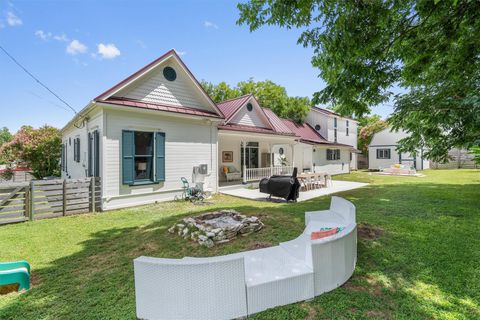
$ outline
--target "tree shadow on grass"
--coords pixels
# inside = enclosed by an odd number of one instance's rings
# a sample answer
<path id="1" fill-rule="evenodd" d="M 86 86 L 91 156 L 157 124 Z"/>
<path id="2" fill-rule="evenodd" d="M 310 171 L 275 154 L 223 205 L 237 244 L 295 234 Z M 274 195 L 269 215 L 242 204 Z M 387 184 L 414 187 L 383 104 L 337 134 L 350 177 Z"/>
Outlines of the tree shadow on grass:
<path id="1" fill-rule="evenodd" d="M 478 203 L 470 198 L 478 193 L 478 185 L 393 185 L 386 187 L 375 186 L 339 193 L 357 205 L 357 221 L 384 228 L 385 233 L 377 239 L 359 239 L 357 268 L 353 277 L 344 287 L 316 298 L 310 303 L 287 306 L 262 313 L 254 317 L 260 319 L 302 319 L 310 315 L 316 318 L 386 318 L 390 317 L 417 318 L 433 318 L 440 312 L 478 316 L 479 282 L 478 264 L 480 264 L 478 236 L 479 220 Z M 90 238 L 82 243 L 82 250 L 54 261 L 48 267 L 34 270 L 36 280 L 31 291 L 20 295 L 2 310 L 2 319 L 121 319 L 135 318 L 135 298 L 132 260 L 141 255 L 176 258 L 187 256 L 208 256 L 232 253 L 249 249 L 257 242 L 276 244 L 296 237 L 303 229 L 303 215 L 305 211 L 327 209 L 331 197 L 323 197 L 299 203 L 257 207 L 253 201 L 240 202 L 247 205 L 223 205 L 212 210 L 235 209 L 243 213 L 260 216 L 266 228 L 247 237 L 240 237 L 235 241 L 208 249 L 168 233 L 166 229 L 185 216 L 211 211 L 212 207 L 206 207 L 197 212 L 161 218 L 143 226 L 106 229 L 92 234 Z"/>

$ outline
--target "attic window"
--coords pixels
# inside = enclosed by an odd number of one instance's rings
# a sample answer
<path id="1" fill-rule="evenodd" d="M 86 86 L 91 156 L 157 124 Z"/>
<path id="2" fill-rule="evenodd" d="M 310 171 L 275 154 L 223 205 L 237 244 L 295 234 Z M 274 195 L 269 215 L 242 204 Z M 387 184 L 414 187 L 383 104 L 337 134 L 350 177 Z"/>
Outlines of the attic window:
<path id="1" fill-rule="evenodd" d="M 171 67 L 165 67 L 163 70 L 163 74 L 165 78 L 169 81 L 173 81 L 175 80 L 177 75 L 176 76 L 176 71 Z"/>
<path id="2" fill-rule="evenodd" d="M 318 131 L 322 128 L 321 127 L 318 123 L 316 126 L 315 124 L 315 130 Z"/>
<path id="3" fill-rule="evenodd" d="M 253 107 L 251 103 L 248 103 L 246 106 L 248 111 L 252 111 L 253 109 Z"/>

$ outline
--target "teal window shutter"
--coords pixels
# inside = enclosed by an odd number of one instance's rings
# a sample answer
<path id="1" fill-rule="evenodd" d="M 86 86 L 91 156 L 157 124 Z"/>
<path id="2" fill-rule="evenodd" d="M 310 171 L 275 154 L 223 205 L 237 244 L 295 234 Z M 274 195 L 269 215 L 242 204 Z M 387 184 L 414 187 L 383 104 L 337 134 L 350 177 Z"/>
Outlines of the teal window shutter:
<path id="1" fill-rule="evenodd" d="M 134 132 L 129 130 L 123 130 L 122 133 L 122 178 L 123 184 L 133 184 L 134 182 L 134 140 Z"/>
<path id="2" fill-rule="evenodd" d="M 155 135 L 155 153 L 156 151 L 155 158 L 155 178 L 156 182 L 165 181 L 165 133 L 161 132 L 157 132 Z"/>

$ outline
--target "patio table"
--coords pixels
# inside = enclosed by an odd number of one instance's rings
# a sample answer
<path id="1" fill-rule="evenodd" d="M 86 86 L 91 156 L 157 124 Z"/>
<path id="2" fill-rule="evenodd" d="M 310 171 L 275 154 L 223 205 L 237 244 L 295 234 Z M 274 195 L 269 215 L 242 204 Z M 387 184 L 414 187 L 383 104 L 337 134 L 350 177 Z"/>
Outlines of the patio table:
<path id="1" fill-rule="evenodd" d="M 326 172 L 316 172 L 312 173 L 302 173 L 297 176 L 297 178 L 303 182 L 303 185 L 305 185 L 307 190 L 311 190 L 318 187 L 321 187 L 321 183 L 320 179 L 323 179 L 325 187 L 326 185 L 327 187 L 327 180 L 329 176 Z"/>

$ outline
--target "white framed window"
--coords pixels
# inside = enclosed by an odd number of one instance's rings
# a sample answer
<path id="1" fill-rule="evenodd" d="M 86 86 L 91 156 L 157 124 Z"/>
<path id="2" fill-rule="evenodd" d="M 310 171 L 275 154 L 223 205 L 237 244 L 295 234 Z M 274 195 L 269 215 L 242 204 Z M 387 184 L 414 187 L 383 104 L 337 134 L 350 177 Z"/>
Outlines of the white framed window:
<path id="1" fill-rule="evenodd" d="M 349 120 L 346 120 L 346 136 L 349 136 Z"/>
<path id="2" fill-rule="evenodd" d="M 340 149 L 327 149 L 326 155 L 326 159 L 329 160 L 340 160 Z"/>
<path id="3" fill-rule="evenodd" d="M 376 151 L 376 155 L 377 159 L 390 159 L 391 157 L 391 150 L 387 148 L 385 149 L 377 149 Z"/>

